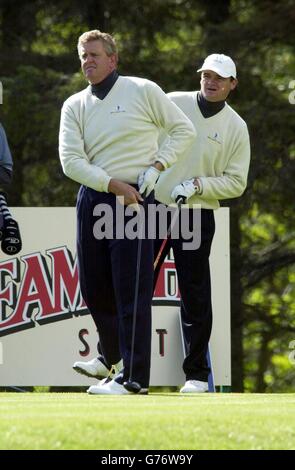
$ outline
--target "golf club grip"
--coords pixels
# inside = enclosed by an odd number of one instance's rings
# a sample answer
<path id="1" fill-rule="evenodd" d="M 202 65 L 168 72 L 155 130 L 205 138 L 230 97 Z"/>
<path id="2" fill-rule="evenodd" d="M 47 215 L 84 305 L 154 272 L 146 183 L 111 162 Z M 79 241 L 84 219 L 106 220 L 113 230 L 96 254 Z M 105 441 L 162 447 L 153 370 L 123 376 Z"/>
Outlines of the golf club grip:
<path id="1" fill-rule="evenodd" d="M 181 195 L 179 195 L 178 197 L 177 195 L 176 202 L 176 204 L 177 202 L 179 209 L 181 205 L 186 203 L 186 197 Z"/>
<path id="2" fill-rule="evenodd" d="M 141 195 L 141 197 L 143 198 L 144 202 L 147 196 L 147 189 L 145 189 L 145 190 Z"/>

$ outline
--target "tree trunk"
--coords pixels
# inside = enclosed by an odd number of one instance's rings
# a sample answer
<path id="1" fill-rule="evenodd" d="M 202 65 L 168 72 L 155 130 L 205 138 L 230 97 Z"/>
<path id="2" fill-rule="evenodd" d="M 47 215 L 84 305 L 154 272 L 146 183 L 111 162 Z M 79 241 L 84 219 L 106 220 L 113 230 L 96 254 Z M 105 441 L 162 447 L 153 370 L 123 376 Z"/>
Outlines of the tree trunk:
<path id="1" fill-rule="evenodd" d="M 258 359 L 258 368 L 256 378 L 256 382 L 255 393 L 265 393 L 266 388 L 266 384 L 264 379 L 264 375 L 266 371 L 269 364 L 271 353 L 268 346 L 271 339 L 270 332 L 263 332 L 261 335 L 261 344 Z"/>
<path id="2" fill-rule="evenodd" d="M 221 24 L 229 18 L 230 14 L 230 6 L 231 0 L 203 0 L 202 2 L 206 17 L 206 23 Z"/>
<path id="3" fill-rule="evenodd" d="M 103 32 L 108 32 L 109 20 L 109 15 L 107 7 L 107 3 L 103 0 L 98 1 L 96 0 L 88 0 L 85 5 L 85 19 L 88 25 L 89 30 L 95 29 L 99 29 Z"/>

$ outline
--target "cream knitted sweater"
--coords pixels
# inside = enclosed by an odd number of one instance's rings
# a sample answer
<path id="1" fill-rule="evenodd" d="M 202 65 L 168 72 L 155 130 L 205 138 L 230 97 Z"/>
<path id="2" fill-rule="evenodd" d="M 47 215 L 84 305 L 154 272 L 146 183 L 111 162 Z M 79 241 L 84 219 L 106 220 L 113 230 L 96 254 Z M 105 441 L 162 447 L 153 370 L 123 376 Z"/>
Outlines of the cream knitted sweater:
<path id="1" fill-rule="evenodd" d="M 184 114 L 165 94 L 158 85 L 148 80 L 134 77 L 124 77 L 120 76 L 106 97 L 102 100 L 92 95 L 90 86 L 66 100 L 62 108 L 59 139 L 59 150 L 61 163 L 65 174 L 74 180 L 95 190 L 107 192 L 110 179 L 115 178 L 127 183 L 136 183 L 139 172 L 147 168 L 157 160 L 161 162 L 165 168 L 170 167 L 186 150 L 193 142 L 195 135 L 195 130 L 188 118 Z M 159 151 L 158 144 L 159 129 L 164 129 L 170 137 Z"/>
<path id="2" fill-rule="evenodd" d="M 241 195 L 246 187 L 250 158 L 250 146 L 247 126 L 243 119 L 227 104 L 220 112 L 209 118 L 204 118 L 197 103 L 197 92 L 175 92 L 167 95 L 183 111 L 193 124 L 197 132 L 197 136 L 192 146 L 185 152 L 173 167 L 169 168 L 162 173 L 156 187 L 156 198 L 161 202 L 168 204 L 172 203 L 171 192 L 176 185 L 187 179 L 194 177 L 200 177 L 204 192 L 200 195 L 194 195 L 189 199 L 188 204 L 200 204 L 203 208 L 214 209 L 219 208 L 219 200 L 237 197 Z"/>

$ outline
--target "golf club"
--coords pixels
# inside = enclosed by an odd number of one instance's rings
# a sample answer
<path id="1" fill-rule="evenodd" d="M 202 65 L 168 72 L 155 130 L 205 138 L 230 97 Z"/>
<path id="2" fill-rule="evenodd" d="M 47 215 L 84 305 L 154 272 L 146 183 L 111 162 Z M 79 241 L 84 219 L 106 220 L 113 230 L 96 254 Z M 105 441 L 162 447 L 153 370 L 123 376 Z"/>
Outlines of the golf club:
<path id="1" fill-rule="evenodd" d="M 141 389 L 140 384 L 132 380 L 133 371 L 134 351 L 135 336 L 136 324 L 136 319 L 138 300 L 139 281 L 140 269 L 141 254 L 142 242 L 142 236 L 138 239 L 137 260 L 136 273 L 135 294 L 133 316 L 132 340 L 131 345 L 130 371 L 129 380 L 123 384 L 125 388 L 129 391 L 133 393 L 139 393 Z M 186 197 L 180 196 L 176 199 L 178 210 L 174 215 L 172 219 L 171 223 L 168 229 L 165 240 L 164 240 L 157 257 L 154 263 L 154 270 L 158 263 L 166 243 L 170 236 L 173 228 L 179 215 L 179 213 L 181 206 L 186 201 Z M 140 236 L 142 234 L 142 230 L 144 225 L 142 221 L 140 229 Z M 143 197 L 146 195 L 144 193 Z"/>
<path id="2" fill-rule="evenodd" d="M 174 214 L 170 224 L 167 231 L 166 236 L 162 243 L 156 258 L 154 262 L 154 271 L 155 271 L 159 262 L 164 249 L 168 240 L 171 236 L 171 233 L 176 222 L 179 216 L 180 211 L 181 209 L 181 205 L 185 203 L 186 201 L 186 197 L 179 195 L 176 200 L 178 210 Z"/>
<path id="3" fill-rule="evenodd" d="M 131 349 L 130 364 L 129 377 L 128 381 L 124 382 L 123 385 L 129 392 L 135 393 L 139 393 L 141 389 L 141 385 L 137 382 L 133 381 L 132 377 L 133 377 L 134 348 L 135 344 L 136 317 L 137 314 L 138 302 L 139 283 L 140 273 L 141 254 L 142 246 L 142 239 L 144 224 L 144 219 L 141 220 L 140 226 L 138 243 L 137 252 L 136 273 L 135 288 L 133 311 L 132 338 L 131 343 Z M 143 201 L 143 208 L 145 209 L 144 205 L 145 201 L 146 192 L 142 193 Z"/>

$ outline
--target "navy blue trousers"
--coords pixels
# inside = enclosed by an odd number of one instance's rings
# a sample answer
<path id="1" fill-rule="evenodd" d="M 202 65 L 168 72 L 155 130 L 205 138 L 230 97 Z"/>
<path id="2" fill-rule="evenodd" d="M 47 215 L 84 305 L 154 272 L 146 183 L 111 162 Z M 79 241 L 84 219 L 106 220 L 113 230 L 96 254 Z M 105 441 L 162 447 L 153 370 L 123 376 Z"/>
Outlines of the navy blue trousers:
<path id="1" fill-rule="evenodd" d="M 105 204 L 112 208 L 114 215 L 116 210 L 116 196 L 111 193 L 98 192 L 89 188 L 81 186 L 77 201 L 77 253 L 79 278 L 82 296 L 95 322 L 99 336 L 99 349 L 107 365 L 115 364 L 122 358 L 124 363 L 123 380 L 129 380 L 133 313 L 135 291 L 136 269 L 138 238 L 128 240 L 126 236 L 122 239 L 96 239 L 93 232 L 94 224 L 99 218 L 93 215 L 94 207 L 100 204 Z M 149 386 L 151 346 L 151 307 L 153 288 L 153 240 L 143 238 L 142 245 L 137 315 L 132 379 L 145 388 Z M 153 193 L 145 201 L 145 207 L 153 201 Z M 132 216 L 124 216 L 124 227 L 131 220 Z M 116 216 L 113 220 L 114 232 L 116 232 Z M 145 219 L 147 225 L 147 210 Z"/>
<path id="2" fill-rule="evenodd" d="M 163 262 L 170 249 L 173 249 L 181 297 L 181 316 L 186 355 L 183 365 L 183 369 L 186 376 L 186 380 L 194 380 L 207 381 L 210 370 L 207 363 L 206 355 L 212 327 L 212 317 L 211 286 L 209 260 L 210 251 L 215 229 L 215 223 L 213 210 L 199 209 L 201 212 L 201 243 L 199 248 L 194 250 L 183 250 L 183 243 L 188 241 L 181 238 L 177 239 L 168 239 L 156 269 L 155 272 L 154 285 L 156 285 L 157 280 L 160 269 Z M 161 246 L 163 240 L 158 238 L 155 242 L 155 248 L 154 252 L 156 258 Z M 189 223 L 190 221 L 190 230 L 198 230 L 200 227 L 193 227 L 192 209 L 188 209 L 190 212 Z"/>

